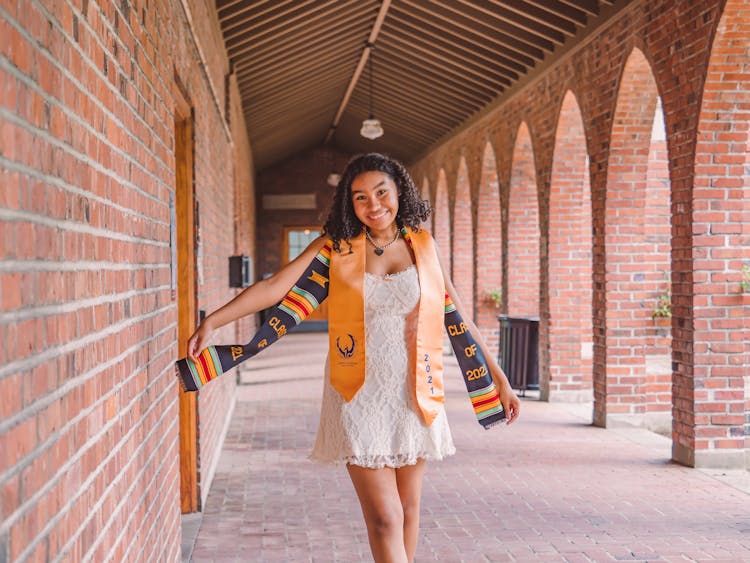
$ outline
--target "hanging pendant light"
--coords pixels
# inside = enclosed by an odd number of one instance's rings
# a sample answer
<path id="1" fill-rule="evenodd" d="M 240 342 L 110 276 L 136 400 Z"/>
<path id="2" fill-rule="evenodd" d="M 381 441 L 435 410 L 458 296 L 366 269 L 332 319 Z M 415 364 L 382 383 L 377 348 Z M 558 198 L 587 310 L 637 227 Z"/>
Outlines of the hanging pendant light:
<path id="1" fill-rule="evenodd" d="M 364 120 L 359 134 L 368 139 L 373 140 L 380 137 L 385 133 L 379 120 L 374 117 L 373 104 L 373 60 L 374 46 L 370 46 L 370 51 L 368 63 L 369 69 L 369 106 L 370 110 L 369 114 L 369 118 Z"/>

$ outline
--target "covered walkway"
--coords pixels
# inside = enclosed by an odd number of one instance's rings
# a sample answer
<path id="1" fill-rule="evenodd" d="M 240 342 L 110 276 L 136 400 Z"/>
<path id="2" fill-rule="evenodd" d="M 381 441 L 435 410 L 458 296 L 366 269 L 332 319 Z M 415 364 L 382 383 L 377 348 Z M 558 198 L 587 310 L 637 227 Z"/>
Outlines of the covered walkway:
<path id="1" fill-rule="evenodd" d="M 638 428 L 602 429 L 591 425 L 591 407 L 524 400 L 520 423 L 485 432 L 475 423 L 457 370 L 447 368 L 447 407 L 458 453 L 447 461 L 432 464 L 427 470 L 422 511 L 422 536 L 416 561 L 471 562 L 498 561 L 750 561 L 750 488 L 746 472 L 711 474 L 670 463 L 670 440 Z M 343 467 L 322 467 L 307 460 L 317 428 L 326 336 L 313 334 L 291 334 L 258 359 L 238 388 L 236 406 L 192 554 L 192 561 L 291 561 L 350 562 L 371 560 L 364 526 L 355 494 Z"/>
<path id="2" fill-rule="evenodd" d="M 317 468 L 306 460 L 317 424 L 323 342 L 310 335 L 291 338 L 251 365 L 242 386 L 231 372 L 194 394 L 180 391 L 173 369 L 197 324 L 250 284 L 274 274 L 317 236 L 350 156 L 365 151 L 384 152 L 402 161 L 433 212 L 428 223 L 459 296 L 495 354 L 502 341 L 497 317 L 539 318 L 537 352 L 540 402 L 527 401 L 520 425 L 484 433 L 474 421 L 456 372 L 448 407 L 460 454 L 428 470 L 420 560 L 584 559 L 631 558 L 750 561 L 750 498 L 704 472 L 750 470 L 750 0 L 0 0 L 0 563 L 44 561 L 178 562 L 186 522 L 202 522 L 195 559 L 355 561 L 369 556 L 358 505 L 343 468 Z M 246 343 L 259 326 L 261 315 L 250 314 L 215 331 L 214 344 Z M 308 319 L 323 324 L 326 302 Z"/>

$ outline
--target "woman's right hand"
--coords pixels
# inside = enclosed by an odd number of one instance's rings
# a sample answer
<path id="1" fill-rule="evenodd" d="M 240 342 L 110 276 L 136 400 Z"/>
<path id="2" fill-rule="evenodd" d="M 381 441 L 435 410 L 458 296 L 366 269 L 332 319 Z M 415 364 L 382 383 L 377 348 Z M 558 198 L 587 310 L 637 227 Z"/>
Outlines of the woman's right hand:
<path id="1" fill-rule="evenodd" d="M 195 362 L 199 361 L 196 359 L 206 346 L 210 338 L 214 331 L 214 329 L 208 319 L 207 317 L 189 339 L 187 345 L 187 353 L 189 358 Z"/>

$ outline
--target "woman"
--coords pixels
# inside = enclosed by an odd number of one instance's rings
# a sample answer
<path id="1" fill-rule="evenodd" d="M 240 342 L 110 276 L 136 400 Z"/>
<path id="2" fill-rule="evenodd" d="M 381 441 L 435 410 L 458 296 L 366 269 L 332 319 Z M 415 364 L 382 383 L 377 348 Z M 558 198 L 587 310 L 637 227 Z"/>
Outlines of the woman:
<path id="1" fill-rule="evenodd" d="M 188 342 L 188 354 L 194 361 L 216 328 L 279 302 L 324 248 L 330 251 L 329 332 L 330 343 L 318 436 L 310 459 L 330 463 L 345 463 L 362 508 L 372 552 L 376 561 L 403 562 L 413 560 L 417 546 L 421 489 L 426 460 L 438 460 L 455 452 L 443 407 L 441 370 L 442 324 L 433 321 L 443 316 L 444 293 L 451 298 L 460 316 L 466 319 L 450 278 L 438 259 L 432 238 L 418 227 L 429 217 L 429 203 L 422 201 L 412 180 L 400 162 L 375 153 L 354 157 L 343 173 L 322 235 L 297 258 L 272 277 L 254 284 L 205 320 Z M 509 423 L 517 419 L 520 404 L 502 371 L 487 350 L 475 325 L 468 319 L 462 323 L 480 347 Z"/>

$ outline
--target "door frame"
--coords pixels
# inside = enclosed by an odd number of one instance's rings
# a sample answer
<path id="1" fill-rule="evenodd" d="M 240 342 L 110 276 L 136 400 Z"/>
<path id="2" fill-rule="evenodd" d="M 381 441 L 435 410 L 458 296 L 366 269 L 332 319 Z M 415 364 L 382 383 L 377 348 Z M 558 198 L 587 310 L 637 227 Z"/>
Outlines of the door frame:
<path id="1" fill-rule="evenodd" d="M 177 269 L 178 357 L 185 357 L 187 353 L 187 341 L 195 330 L 197 317 L 196 218 L 195 210 L 196 204 L 194 178 L 194 113 L 179 79 L 176 75 L 173 90 L 174 108 L 175 196 L 177 247 Z M 200 511 L 200 502 L 198 472 L 198 431 L 197 393 L 184 391 L 176 384 L 179 395 L 179 452 L 181 509 L 184 514 Z"/>

